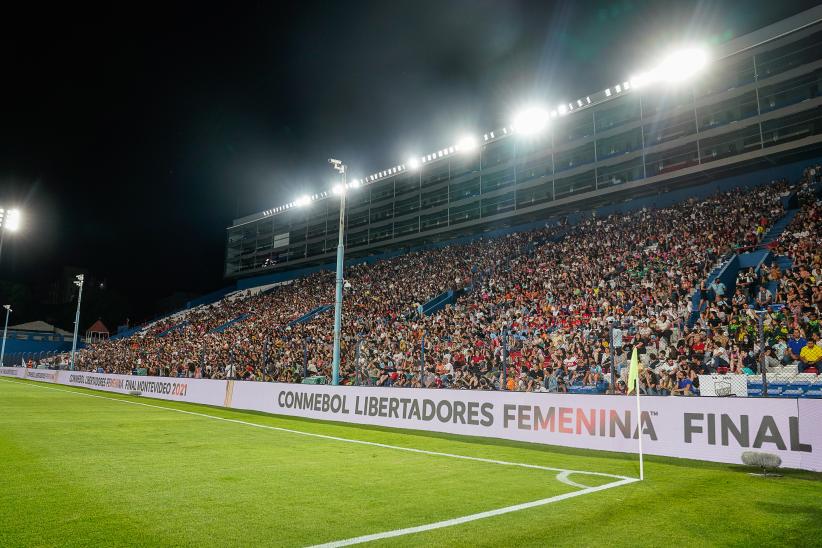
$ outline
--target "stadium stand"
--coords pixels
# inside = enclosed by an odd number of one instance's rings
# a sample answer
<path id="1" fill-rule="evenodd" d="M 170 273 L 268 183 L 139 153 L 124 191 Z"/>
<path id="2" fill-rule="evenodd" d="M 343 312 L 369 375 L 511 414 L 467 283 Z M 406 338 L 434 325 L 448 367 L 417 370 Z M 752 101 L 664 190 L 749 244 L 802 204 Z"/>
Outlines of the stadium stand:
<path id="1" fill-rule="evenodd" d="M 623 392 L 629 356 L 635 346 L 643 363 L 642 390 L 649 395 L 698 395 L 700 375 L 726 375 L 744 379 L 748 395 L 821 397 L 822 387 L 819 374 L 819 306 L 822 296 L 820 247 L 820 166 L 808 168 L 797 186 L 781 181 L 745 189 L 740 188 L 655 209 L 584 218 L 572 226 L 564 222 L 533 230 L 412 253 L 347 268 L 342 345 L 343 383 L 387 386 L 587 393 Z M 130 337 L 100 342 L 78 353 L 78 368 L 103 372 L 289 382 L 327 382 L 331 375 L 333 274 L 322 270 L 284 284 L 229 294 L 211 304 L 201 305 L 152 324 Z M 760 356 L 759 315 L 766 351 Z M 45 360 L 46 366 L 66 361 L 64 356 Z"/>

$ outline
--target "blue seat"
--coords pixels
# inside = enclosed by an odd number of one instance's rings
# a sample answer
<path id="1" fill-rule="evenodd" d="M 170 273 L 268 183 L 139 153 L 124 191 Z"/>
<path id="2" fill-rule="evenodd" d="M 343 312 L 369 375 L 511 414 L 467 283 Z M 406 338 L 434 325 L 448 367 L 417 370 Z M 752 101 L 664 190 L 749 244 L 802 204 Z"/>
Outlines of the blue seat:
<path id="1" fill-rule="evenodd" d="M 805 389 L 809 388 L 815 384 L 809 380 L 795 379 L 789 383 L 791 387 L 796 387 Z"/>

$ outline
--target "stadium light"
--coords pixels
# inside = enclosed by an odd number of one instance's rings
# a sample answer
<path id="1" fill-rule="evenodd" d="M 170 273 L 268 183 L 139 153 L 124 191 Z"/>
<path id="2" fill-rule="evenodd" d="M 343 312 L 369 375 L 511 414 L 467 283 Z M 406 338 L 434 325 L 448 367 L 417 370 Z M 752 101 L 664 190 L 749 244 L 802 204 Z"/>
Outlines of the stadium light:
<path id="1" fill-rule="evenodd" d="M 346 206 L 345 202 L 346 192 L 340 192 L 340 204 L 336 266 L 334 323 L 332 367 L 332 385 L 338 385 L 340 374 L 340 351 L 343 293 L 344 239 Z M 328 159 L 334 170 L 340 174 L 341 180 L 339 185 L 342 189 L 346 189 L 346 166 L 342 161 L 335 159 Z M 351 186 L 356 186 L 357 180 L 353 180 Z"/>
<path id="2" fill-rule="evenodd" d="M 21 214 L 20 210 L 15 208 L 16 209 L 11 209 L 6 212 L 6 216 L 3 223 L 4 228 L 12 232 L 16 232 L 20 228 L 21 220 Z"/>
<path id="3" fill-rule="evenodd" d="M 0 208 L 0 259 L 2 256 L 2 252 L 4 236 L 6 232 L 14 232 L 18 231 L 21 225 L 21 218 L 22 216 L 20 210 L 16 208 L 8 209 Z"/>
<path id="4" fill-rule="evenodd" d="M 629 79 L 626 89 L 630 87 L 639 88 L 653 83 L 675 84 L 688 80 L 703 70 L 708 65 L 708 55 L 704 49 L 693 47 L 674 51 L 663 58 L 653 69 L 638 74 Z"/>
<path id="5" fill-rule="evenodd" d="M 338 195 L 340 195 L 344 193 L 346 189 L 346 187 L 341 184 L 337 184 L 333 186 L 332 190 L 333 194 Z"/>
<path id="6" fill-rule="evenodd" d="M 419 168 L 420 164 L 419 160 L 415 157 L 413 157 L 408 159 L 406 163 L 409 169 L 411 170 L 415 170 Z"/>
<path id="7" fill-rule="evenodd" d="M 472 136 L 464 136 L 456 143 L 455 150 L 463 152 L 469 152 L 477 148 L 478 144 L 476 139 Z"/>
<path id="8" fill-rule="evenodd" d="M 301 196 L 294 202 L 297 207 L 303 207 L 309 205 L 311 201 L 311 197 L 307 195 L 302 195 L 304 196 Z"/>
<path id="9" fill-rule="evenodd" d="M 704 50 L 697 48 L 690 48 L 676 51 L 667 56 L 656 70 L 660 79 L 666 82 L 677 82 L 685 80 L 691 77 L 703 69 L 707 64 L 707 55 Z"/>
<path id="10" fill-rule="evenodd" d="M 522 111 L 515 116 L 512 126 L 517 133 L 528 135 L 535 134 L 544 130 L 548 124 L 550 115 L 547 110 L 537 107 L 531 107 Z"/>
<path id="11" fill-rule="evenodd" d="M 4 357 L 8 326 L 9 316 L 12 310 L 10 305 L 2 305 L 6 310 L 5 325 L 3 333 L 2 348 L 0 351 L 0 366 L 4 366 Z"/>
<path id="12" fill-rule="evenodd" d="M 74 371 L 75 359 L 75 354 L 76 350 L 78 333 L 80 314 L 80 310 L 84 280 L 84 274 L 78 274 L 73 284 L 79 288 L 77 306 L 74 325 L 74 331 L 71 355 L 70 364 L 70 369 Z"/>

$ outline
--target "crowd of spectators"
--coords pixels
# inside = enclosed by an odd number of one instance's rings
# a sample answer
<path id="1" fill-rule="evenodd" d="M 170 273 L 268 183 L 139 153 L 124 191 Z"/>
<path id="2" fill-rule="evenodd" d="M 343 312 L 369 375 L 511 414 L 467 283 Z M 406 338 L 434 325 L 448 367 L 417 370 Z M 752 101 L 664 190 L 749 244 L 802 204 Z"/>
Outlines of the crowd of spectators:
<path id="1" fill-rule="evenodd" d="M 822 174 L 818 165 L 807 170 L 798 194 L 800 209 L 777 243 L 773 252 L 790 260 L 790 267 L 783 271 L 777 268 L 762 269 L 759 288 L 773 286 L 774 292 L 769 291 L 763 297 L 785 306 L 768 312 L 769 317 L 765 328 L 767 365 L 769 371 L 793 374 L 794 363 L 800 373 L 808 372 L 817 373 L 822 369 L 822 348 L 820 344 L 820 308 L 822 304 L 822 202 L 818 185 L 822 182 Z"/>
<path id="2" fill-rule="evenodd" d="M 819 308 L 822 295 L 820 249 L 820 201 L 814 189 L 821 172 L 811 167 L 795 189 L 783 181 L 749 189 L 737 189 L 667 207 L 585 219 L 572 226 L 557 224 L 537 230 L 422 251 L 346 268 L 340 375 L 344 384 L 371 384 L 380 386 L 563 392 L 581 386 L 600 391 L 626 393 L 627 363 L 635 347 L 642 363 L 641 390 L 647 394 L 698 395 L 700 373 L 753 373 L 760 370 L 757 310 L 762 314 L 766 341 L 764 362 L 770 370 L 814 371 L 819 362 Z M 151 325 L 132 337 L 98 343 L 76 355 L 78 368 L 105 372 L 289 382 L 330 379 L 333 342 L 333 310 L 296 322 L 307 313 L 334 300 L 334 273 L 321 272 L 258 292 L 242 292 Z M 740 272 L 734 290 L 717 281 L 707 285 L 708 275 L 735 253 L 756 249 L 773 224 L 784 216 L 783 198 L 797 191 L 802 208 L 779 240 L 771 245 L 775 257 L 787 257 L 793 265 L 786 270 L 766 265 Z M 423 303 L 446 291 L 455 291 L 457 301 L 430 315 L 420 313 Z"/>

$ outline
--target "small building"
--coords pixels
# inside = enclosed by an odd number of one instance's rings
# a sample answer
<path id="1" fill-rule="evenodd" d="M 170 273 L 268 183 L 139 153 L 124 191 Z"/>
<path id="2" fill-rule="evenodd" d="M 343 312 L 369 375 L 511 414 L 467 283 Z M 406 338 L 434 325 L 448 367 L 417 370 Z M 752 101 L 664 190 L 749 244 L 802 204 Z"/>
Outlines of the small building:
<path id="1" fill-rule="evenodd" d="M 110 332 L 100 319 L 99 319 L 87 329 L 85 335 L 85 341 L 88 343 L 93 343 L 108 339 Z"/>

